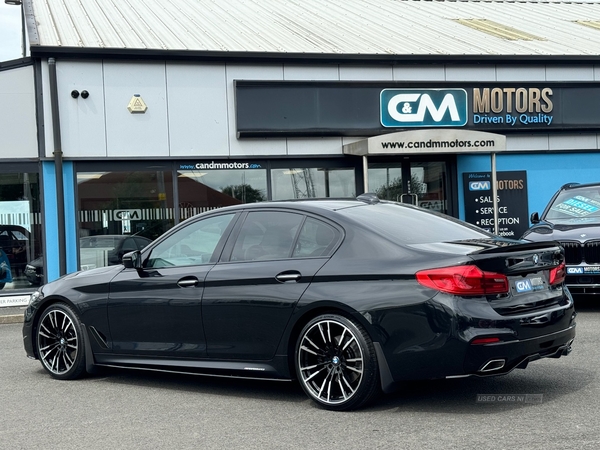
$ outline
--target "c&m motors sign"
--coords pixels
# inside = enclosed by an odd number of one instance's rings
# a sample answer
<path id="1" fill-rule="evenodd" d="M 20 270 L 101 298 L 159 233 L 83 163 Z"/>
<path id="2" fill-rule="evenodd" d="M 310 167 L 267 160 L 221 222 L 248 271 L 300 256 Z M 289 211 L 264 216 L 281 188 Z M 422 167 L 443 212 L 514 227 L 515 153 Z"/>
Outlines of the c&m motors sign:
<path id="1" fill-rule="evenodd" d="M 270 137 L 339 136 L 372 137 L 393 131 L 427 129 L 463 129 L 493 133 L 516 132 L 547 132 L 557 130 L 576 130 L 596 132 L 600 121 L 600 82 L 488 82 L 474 83 L 406 81 L 288 81 L 235 80 L 236 132 L 238 138 Z"/>
<path id="2" fill-rule="evenodd" d="M 385 127 L 454 127 L 466 125 L 468 119 L 467 92 L 463 89 L 383 89 L 380 94 L 381 114 L 381 124 Z"/>

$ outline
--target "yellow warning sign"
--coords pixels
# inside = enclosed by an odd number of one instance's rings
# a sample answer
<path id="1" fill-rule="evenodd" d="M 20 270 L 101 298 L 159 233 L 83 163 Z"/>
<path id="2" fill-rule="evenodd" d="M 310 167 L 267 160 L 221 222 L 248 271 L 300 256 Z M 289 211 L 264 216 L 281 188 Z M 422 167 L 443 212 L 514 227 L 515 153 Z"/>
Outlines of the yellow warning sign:
<path id="1" fill-rule="evenodd" d="M 148 108 L 144 101 L 140 95 L 141 94 L 134 94 L 127 107 L 127 108 L 130 112 L 131 113 L 145 113 Z"/>

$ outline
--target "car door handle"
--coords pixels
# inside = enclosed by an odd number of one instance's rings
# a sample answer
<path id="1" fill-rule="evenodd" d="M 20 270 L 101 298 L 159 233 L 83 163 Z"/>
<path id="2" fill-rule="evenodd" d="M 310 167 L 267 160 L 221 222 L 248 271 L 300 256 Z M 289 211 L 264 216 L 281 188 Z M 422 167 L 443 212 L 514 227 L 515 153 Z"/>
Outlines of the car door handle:
<path id="1" fill-rule="evenodd" d="M 278 281 L 283 282 L 288 282 L 293 281 L 298 282 L 301 278 L 301 273 L 296 271 L 285 271 L 287 272 L 282 272 L 277 275 L 275 277 Z"/>
<path id="2" fill-rule="evenodd" d="M 199 280 L 197 278 L 193 277 L 188 277 L 190 278 L 186 278 L 180 279 L 177 283 L 177 285 L 183 288 L 188 287 L 194 287 L 198 285 L 199 284 Z"/>

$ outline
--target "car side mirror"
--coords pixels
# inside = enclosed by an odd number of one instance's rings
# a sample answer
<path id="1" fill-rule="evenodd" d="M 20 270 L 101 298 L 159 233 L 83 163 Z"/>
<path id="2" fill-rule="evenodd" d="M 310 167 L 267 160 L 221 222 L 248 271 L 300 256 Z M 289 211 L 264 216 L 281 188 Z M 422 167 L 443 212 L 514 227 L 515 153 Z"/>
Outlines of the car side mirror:
<path id="1" fill-rule="evenodd" d="M 530 220 L 532 224 L 536 224 L 540 222 L 539 216 L 538 212 L 533 212 L 530 217 Z"/>
<path id="2" fill-rule="evenodd" d="M 142 261 L 141 254 L 139 250 L 134 251 L 130 252 L 123 255 L 122 259 L 123 265 L 124 263 L 125 268 L 132 269 L 130 268 L 138 269 L 142 269 Z"/>

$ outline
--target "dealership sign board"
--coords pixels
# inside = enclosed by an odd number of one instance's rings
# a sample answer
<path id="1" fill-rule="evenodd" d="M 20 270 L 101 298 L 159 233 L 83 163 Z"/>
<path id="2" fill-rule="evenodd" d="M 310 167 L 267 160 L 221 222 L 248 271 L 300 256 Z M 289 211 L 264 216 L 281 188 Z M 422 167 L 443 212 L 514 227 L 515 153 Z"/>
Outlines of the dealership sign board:
<path id="1" fill-rule="evenodd" d="M 498 171 L 496 178 L 498 214 L 497 218 L 498 224 L 498 236 L 518 239 L 529 227 L 527 184 L 526 171 Z M 463 182 L 465 213 L 465 221 L 493 233 L 495 228 L 492 177 L 490 172 L 468 172 L 463 174 Z"/>
<path id="2" fill-rule="evenodd" d="M 496 133 L 548 131 L 555 130 L 596 130 L 600 119 L 600 83 L 554 83 L 550 82 L 506 83 L 361 82 L 305 81 L 257 81 L 237 80 L 235 84 L 236 92 L 236 120 L 238 137 L 299 136 L 372 136 L 413 128 L 457 128 Z"/>
<path id="3" fill-rule="evenodd" d="M 380 135 L 350 143 L 343 146 L 343 153 L 361 156 L 372 156 L 377 155 L 423 153 L 431 154 L 454 153 L 477 153 L 483 151 L 492 153 L 506 150 L 506 135 L 497 134 L 463 129 L 412 129 L 410 130 Z"/>

